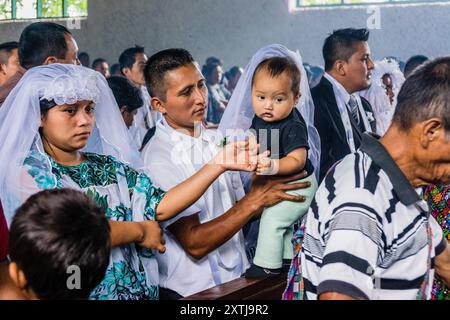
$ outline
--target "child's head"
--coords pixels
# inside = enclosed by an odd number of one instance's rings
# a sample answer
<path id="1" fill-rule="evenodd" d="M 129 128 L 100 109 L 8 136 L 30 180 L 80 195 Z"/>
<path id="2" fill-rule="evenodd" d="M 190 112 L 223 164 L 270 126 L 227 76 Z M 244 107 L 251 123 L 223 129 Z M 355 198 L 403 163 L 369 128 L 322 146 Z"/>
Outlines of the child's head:
<path id="1" fill-rule="evenodd" d="M 104 277 L 109 260 L 110 246 L 110 228 L 104 212 L 89 197 L 82 193 L 71 189 L 55 189 L 40 192 L 32 196 L 17 210 L 12 222 L 10 230 L 10 255 L 11 261 L 9 269 L 10 277 L 28 298 L 49 299 L 87 299 L 90 293 L 101 281 Z"/>
<path id="2" fill-rule="evenodd" d="M 300 93 L 299 89 L 301 76 L 300 71 L 295 63 L 292 59 L 285 57 L 273 57 L 265 60 L 260 63 L 253 74 L 252 83 L 252 103 L 256 116 L 268 122 L 272 122 L 281 120 L 285 118 L 290 114 L 300 98 Z"/>

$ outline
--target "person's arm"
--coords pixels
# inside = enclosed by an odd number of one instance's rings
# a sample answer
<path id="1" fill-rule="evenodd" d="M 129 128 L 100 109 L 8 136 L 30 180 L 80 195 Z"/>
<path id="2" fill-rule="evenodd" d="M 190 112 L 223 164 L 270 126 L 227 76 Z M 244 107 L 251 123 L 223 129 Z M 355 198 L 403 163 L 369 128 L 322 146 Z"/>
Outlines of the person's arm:
<path id="1" fill-rule="evenodd" d="M 450 248 L 447 242 L 444 250 L 441 254 L 437 256 L 435 260 L 435 264 L 436 272 L 443 281 L 447 287 L 450 287 Z"/>
<path id="2" fill-rule="evenodd" d="M 258 175 L 271 175 L 275 174 L 282 175 L 289 175 L 298 172 L 305 167 L 307 156 L 307 152 L 306 148 L 299 148 L 292 151 L 281 159 L 271 159 L 267 157 L 261 158 L 259 159 L 256 171 Z"/>
<path id="3" fill-rule="evenodd" d="M 187 253 L 195 259 L 201 259 L 227 241 L 245 225 L 252 217 L 260 215 L 264 207 L 268 207 L 285 200 L 290 201 L 301 202 L 305 201 L 305 197 L 287 194 L 285 191 L 310 187 L 310 182 L 290 184 L 285 183 L 304 178 L 307 174 L 303 172 L 290 177 L 256 177 L 253 182 L 251 191 L 233 207 L 223 214 L 216 218 L 205 223 L 201 223 L 197 214 L 181 218 L 169 226 L 168 229 L 176 238 Z"/>
<path id="4" fill-rule="evenodd" d="M 194 203 L 204 194 L 209 186 L 223 173 L 227 170 L 253 171 L 256 167 L 256 156 L 257 148 L 250 148 L 250 144 L 247 140 L 241 142 L 231 143 L 225 146 L 222 151 L 207 164 L 196 173 L 188 179 L 169 190 L 160 202 L 156 209 L 156 220 L 161 221 L 168 220 Z"/>
<path id="5" fill-rule="evenodd" d="M 111 247 L 117 247 L 129 244 L 130 243 L 135 243 L 147 249 L 155 249 L 162 253 L 165 251 L 164 242 L 161 229 L 159 225 L 156 221 L 130 222 L 125 222 L 113 221 L 109 220 L 110 230 Z"/>

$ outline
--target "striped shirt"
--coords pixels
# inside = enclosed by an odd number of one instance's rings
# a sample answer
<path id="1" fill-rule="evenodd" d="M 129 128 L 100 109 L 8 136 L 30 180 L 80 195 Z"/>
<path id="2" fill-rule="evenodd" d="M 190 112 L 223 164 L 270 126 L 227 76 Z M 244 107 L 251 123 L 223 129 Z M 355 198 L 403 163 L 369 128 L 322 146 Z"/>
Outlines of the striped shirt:
<path id="1" fill-rule="evenodd" d="M 306 299 L 317 299 L 321 293 L 336 292 L 360 299 L 417 299 L 419 292 L 425 292 L 425 296 L 429 299 L 434 273 L 434 257 L 443 252 L 447 245 L 441 229 L 435 220 L 429 216 L 427 205 L 412 186 L 386 150 L 375 137 L 364 133 L 361 148 L 355 153 L 347 156 L 330 170 L 319 188 L 307 216 L 305 224 L 305 234 L 301 254 L 301 262 Z"/>

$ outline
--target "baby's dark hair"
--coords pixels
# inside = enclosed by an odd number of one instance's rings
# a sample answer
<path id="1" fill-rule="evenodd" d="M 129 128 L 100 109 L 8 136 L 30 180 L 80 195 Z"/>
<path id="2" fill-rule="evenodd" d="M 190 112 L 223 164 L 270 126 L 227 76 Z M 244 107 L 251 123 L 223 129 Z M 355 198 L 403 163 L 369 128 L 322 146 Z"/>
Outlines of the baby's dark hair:
<path id="1" fill-rule="evenodd" d="M 27 285 L 39 298 L 44 300 L 53 299 L 61 300 L 76 299 L 87 299 L 92 291 L 103 279 L 109 262 L 110 246 L 110 228 L 104 210 L 99 207 L 86 195 L 78 191 L 70 189 L 45 190 L 31 196 L 16 212 L 11 225 L 10 234 L 10 257 L 12 262 L 16 263 L 24 273 L 27 281 Z M 71 267 L 80 271 L 79 282 L 74 281 L 74 287 L 70 286 Z"/>
<path id="2" fill-rule="evenodd" d="M 262 61 L 257 67 L 253 75 L 252 82 L 252 88 L 254 81 L 255 77 L 258 72 L 264 69 L 268 71 L 271 77 L 275 78 L 282 74 L 283 72 L 287 72 L 288 76 L 292 79 L 292 84 L 291 89 L 295 97 L 300 94 L 299 86 L 300 88 L 301 75 L 300 71 L 295 62 L 291 58 L 285 57 L 273 57 Z"/>

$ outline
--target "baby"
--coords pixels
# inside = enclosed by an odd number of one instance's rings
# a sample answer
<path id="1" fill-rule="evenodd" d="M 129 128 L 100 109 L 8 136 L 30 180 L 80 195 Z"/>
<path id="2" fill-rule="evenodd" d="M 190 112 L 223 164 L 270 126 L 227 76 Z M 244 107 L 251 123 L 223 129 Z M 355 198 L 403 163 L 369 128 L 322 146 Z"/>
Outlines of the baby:
<path id="1" fill-rule="evenodd" d="M 245 273 L 245 277 L 260 277 L 280 272 L 283 264 L 283 259 L 291 260 L 293 256 L 293 246 L 291 242 L 293 234 L 291 226 L 300 219 L 307 211 L 314 196 L 317 186 L 313 165 L 308 159 L 308 136 L 307 129 L 304 119 L 295 107 L 300 99 L 300 71 L 292 59 L 285 57 L 272 57 L 261 62 L 255 70 L 252 80 L 252 104 L 255 115 L 252 122 L 251 129 L 255 131 L 261 153 L 269 149 L 271 153 L 270 157 L 263 157 L 259 159 L 256 171 L 258 175 L 290 175 L 306 170 L 309 175 L 299 182 L 310 181 L 311 187 L 306 189 L 302 189 L 301 194 L 306 200 L 302 203 L 285 201 L 264 210 L 260 223 L 257 247 L 252 266 Z M 300 194 L 300 190 L 293 190 L 291 194 Z"/>

